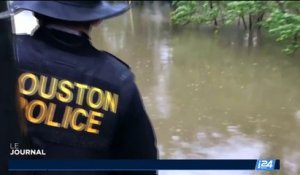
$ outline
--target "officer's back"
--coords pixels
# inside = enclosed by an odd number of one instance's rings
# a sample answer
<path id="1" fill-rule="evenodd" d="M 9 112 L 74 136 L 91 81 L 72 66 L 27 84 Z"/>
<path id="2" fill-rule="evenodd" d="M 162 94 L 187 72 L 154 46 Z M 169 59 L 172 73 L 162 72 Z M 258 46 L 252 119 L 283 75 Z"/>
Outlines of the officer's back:
<path id="1" fill-rule="evenodd" d="M 115 16 L 127 10 L 126 6 L 111 7 L 103 11 L 103 2 L 99 4 L 92 2 L 85 3 L 72 1 L 54 2 L 47 1 L 43 2 L 15 2 L 15 9 L 27 9 L 35 12 L 37 16 L 53 20 L 58 18 L 60 23 L 43 23 L 33 36 L 21 35 L 16 37 L 16 54 L 20 73 L 19 78 L 20 100 L 28 126 L 28 132 L 32 144 L 35 148 L 44 150 L 46 155 L 41 155 L 37 158 L 66 159 L 157 159 L 156 143 L 152 127 L 144 108 L 137 88 L 134 82 L 134 77 L 126 64 L 108 52 L 99 51 L 92 46 L 88 34 L 59 24 L 64 20 L 69 19 L 90 22 Z M 90 7 L 102 9 L 101 14 L 89 14 L 90 19 L 85 19 L 82 14 L 73 14 L 71 10 L 66 7 L 84 8 L 88 11 Z M 44 9 L 54 7 L 66 10 L 65 15 L 63 10 L 54 12 Z M 87 6 L 77 7 L 76 2 Z"/>

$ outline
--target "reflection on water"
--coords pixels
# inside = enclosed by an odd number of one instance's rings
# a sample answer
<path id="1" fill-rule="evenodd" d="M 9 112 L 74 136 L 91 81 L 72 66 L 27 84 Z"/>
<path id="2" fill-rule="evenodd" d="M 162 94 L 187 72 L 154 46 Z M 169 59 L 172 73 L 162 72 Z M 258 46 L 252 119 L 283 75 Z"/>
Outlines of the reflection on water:
<path id="1" fill-rule="evenodd" d="M 176 137 L 172 137 L 171 144 L 175 147 L 168 157 L 175 159 L 177 158 L 182 159 L 196 159 L 200 157 L 204 158 L 223 159 L 221 158 L 228 159 L 255 159 L 259 157 L 263 152 L 267 150 L 266 146 L 259 140 L 252 138 L 250 138 L 242 134 L 229 136 L 229 137 L 217 132 L 208 133 L 200 132 L 196 134 L 195 139 L 191 142 L 186 141 L 182 138 L 178 136 Z M 178 146 L 183 149 L 176 149 L 176 146 Z"/>
<path id="2" fill-rule="evenodd" d="M 256 37 L 251 45 L 247 41 L 249 36 L 242 31 L 238 31 L 231 28 L 222 29 L 217 36 L 208 27 L 177 29 L 171 28 L 168 17 L 169 7 L 156 2 L 148 7 L 134 8 L 123 16 L 103 22 L 99 28 L 93 30 L 93 43 L 100 49 L 107 50 L 120 57 L 130 64 L 136 76 L 137 83 L 140 88 L 146 107 L 156 131 L 161 158 L 195 158 L 199 159 L 212 158 L 241 158 L 245 159 L 268 158 L 281 159 L 281 175 L 300 175 L 300 141 L 299 137 L 300 129 L 300 65 L 299 54 L 292 58 L 287 57 L 282 54 L 278 45 L 265 39 L 262 46 Z M 236 175 L 260 173 L 250 171 L 160 171 L 160 174 L 165 175 L 231 174 Z"/>

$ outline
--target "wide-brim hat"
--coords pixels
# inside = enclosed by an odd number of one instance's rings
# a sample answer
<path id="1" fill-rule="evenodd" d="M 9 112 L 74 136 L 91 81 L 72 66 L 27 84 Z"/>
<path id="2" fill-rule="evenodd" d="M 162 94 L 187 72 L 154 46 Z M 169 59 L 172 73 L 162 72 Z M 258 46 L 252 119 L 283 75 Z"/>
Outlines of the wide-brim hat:
<path id="1" fill-rule="evenodd" d="M 27 10 L 44 15 L 50 17 L 62 20 L 71 21 L 84 21 L 103 20 L 117 16 L 122 14 L 127 11 L 131 7 L 126 3 L 110 3 L 103 1 L 87 1 L 81 0 L 83 1 L 12 1 L 11 6 L 12 10 L 16 12 L 19 10 Z"/>

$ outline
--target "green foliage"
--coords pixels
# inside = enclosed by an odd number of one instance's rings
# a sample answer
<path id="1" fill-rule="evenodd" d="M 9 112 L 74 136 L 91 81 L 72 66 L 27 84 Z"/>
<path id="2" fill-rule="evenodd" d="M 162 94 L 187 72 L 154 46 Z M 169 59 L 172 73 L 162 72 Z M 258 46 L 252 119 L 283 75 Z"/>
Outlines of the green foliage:
<path id="1" fill-rule="evenodd" d="M 175 25 L 176 24 L 182 24 L 183 17 L 189 22 L 200 23 L 204 23 L 211 22 L 219 18 L 223 18 L 225 14 L 226 23 L 230 23 L 242 16 L 249 14 L 255 15 L 266 12 L 268 8 L 267 3 L 269 2 L 263 1 L 264 2 L 256 1 L 197 1 L 173 1 L 172 4 L 176 9 L 171 13 L 171 17 Z"/>
<path id="2" fill-rule="evenodd" d="M 188 23 L 194 23 L 198 24 L 203 23 L 207 23 L 213 20 L 218 17 L 219 13 L 219 8 L 216 6 L 211 7 L 209 3 L 210 2 L 204 1 L 206 2 L 196 1 L 174 1 L 173 0 L 172 5 L 176 7 L 174 11 L 172 12 L 171 13 L 171 19 L 173 23 L 173 24 L 180 25 L 184 25 Z"/>
<path id="3" fill-rule="evenodd" d="M 257 1 L 235 1 L 233 2 L 228 2 L 226 8 L 226 24 L 230 24 L 237 20 L 241 17 L 248 15 L 258 16 L 258 15 L 266 13 L 269 9 L 269 5 L 268 7 L 267 4 L 269 2 L 263 1 L 265 2 Z"/>
<path id="4" fill-rule="evenodd" d="M 205 1 L 202 5 L 201 12 L 202 10 L 201 20 L 197 22 L 200 23 L 206 22 L 204 23 L 210 23 L 210 22 L 215 20 L 219 15 L 219 7 L 213 3 L 211 2 Z M 196 21 L 198 20 L 196 19 L 195 19 Z"/>
<path id="5" fill-rule="evenodd" d="M 230 24 L 232 23 L 240 17 L 250 13 L 253 11 L 253 2 L 249 1 L 239 1 L 235 2 L 230 2 L 227 4 L 226 23 L 226 24 Z"/>
<path id="6" fill-rule="evenodd" d="M 284 2 L 285 6 L 285 7 L 289 13 L 300 14 L 300 3 L 296 1 L 286 1 Z"/>
<path id="7" fill-rule="evenodd" d="M 188 23 L 191 22 L 192 19 L 191 16 L 196 13 L 197 9 L 197 1 L 173 1 L 172 4 L 173 6 L 177 6 L 176 7 L 175 11 L 171 12 L 171 19 L 174 24 L 176 24 L 183 25 Z"/>
<path id="8" fill-rule="evenodd" d="M 268 29 L 269 33 L 275 36 L 276 37 L 276 41 L 282 42 L 286 44 L 286 48 L 283 50 L 288 54 L 293 54 L 300 46 L 299 36 L 300 32 L 300 15 L 293 14 L 276 9 L 270 15 L 263 24 L 266 29 Z"/>
<path id="9" fill-rule="evenodd" d="M 233 24 L 242 19 L 243 24 L 245 28 L 250 31 L 254 29 L 258 30 L 262 27 L 266 29 L 270 34 L 276 37 L 276 41 L 281 42 L 285 44 L 284 52 L 288 54 L 292 54 L 299 48 L 300 44 L 300 3 L 296 1 L 173 1 L 172 3 L 174 10 L 171 14 L 171 18 L 174 25 L 184 25 L 188 23 L 199 24 L 206 24 L 213 23 L 215 27 L 222 25 Z M 220 23 L 221 20 L 225 23 Z"/>

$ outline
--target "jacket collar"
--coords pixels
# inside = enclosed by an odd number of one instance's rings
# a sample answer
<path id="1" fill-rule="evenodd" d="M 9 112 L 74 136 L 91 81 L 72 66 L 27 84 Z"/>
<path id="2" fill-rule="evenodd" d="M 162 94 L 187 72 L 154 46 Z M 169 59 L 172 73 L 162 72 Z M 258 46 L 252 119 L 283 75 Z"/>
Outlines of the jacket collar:
<path id="1" fill-rule="evenodd" d="M 71 34 L 79 36 L 83 35 L 82 34 L 82 33 L 76 30 L 72 29 L 69 28 L 64 26 L 53 24 L 48 24 L 46 27 L 46 28 L 51 29 L 57 30 Z"/>
<path id="2" fill-rule="evenodd" d="M 54 47 L 72 52 L 77 52 L 88 49 L 92 47 L 93 49 L 93 47 L 90 41 L 90 37 L 86 34 L 84 33 L 76 34 L 65 31 L 60 30 L 62 29 L 53 28 L 41 27 L 33 34 L 33 38 L 40 40 L 41 40 Z"/>

